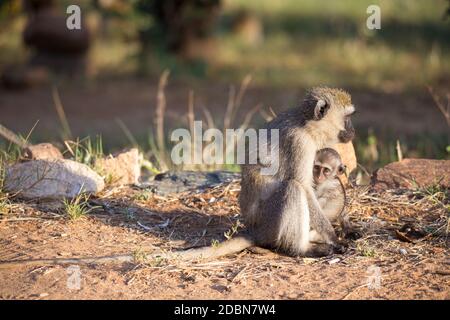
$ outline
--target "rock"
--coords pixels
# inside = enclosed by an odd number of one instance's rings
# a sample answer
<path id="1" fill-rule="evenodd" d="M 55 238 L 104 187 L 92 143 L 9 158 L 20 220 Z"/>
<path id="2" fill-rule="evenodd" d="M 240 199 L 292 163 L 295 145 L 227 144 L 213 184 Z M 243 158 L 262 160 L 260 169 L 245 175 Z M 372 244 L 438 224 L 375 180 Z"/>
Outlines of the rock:
<path id="1" fill-rule="evenodd" d="M 140 176 L 139 154 L 138 149 L 132 147 L 132 149 L 115 154 L 108 157 L 95 160 L 94 166 L 99 173 L 104 176 L 109 185 L 120 185 L 137 184 Z"/>
<path id="2" fill-rule="evenodd" d="M 227 183 L 240 179 L 240 174 L 226 171 L 205 172 L 187 171 L 182 171 L 180 172 L 168 172 L 156 175 L 154 180 L 140 185 L 143 188 L 149 189 L 156 194 L 164 196 L 168 194 L 185 192 L 190 191 L 201 191 L 218 185 L 223 183 Z"/>
<path id="3" fill-rule="evenodd" d="M 61 152 L 56 147 L 49 143 L 42 143 L 40 144 L 28 146 L 25 150 L 25 156 L 27 159 L 36 160 L 43 159 L 41 160 L 48 159 L 63 159 L 63 156 Z"/>
<path id="4" fill-rule="evenodd" d="M 7 167 L 4 186 L 6 191 L 26 199 L 52 199 L 73 198 L 82 192 L 91 193 L 96 193 L 100 191 L 104 188 L 104 184 L 103 180 L 99 175 L 86 165 L 70 160 L 31 160 L 31 161 L 20 163 Z"/>
<path id="5" fill-rule="evenodd" d="M 211 288 L 212 289 L 220 292 L 223 293 L 230 290 L 229 289 L 227 286 L 223 285 L 215 284 L 216 285 L 212 285 Z"/>
<path id="6" fill-rule="evenodd" d="M 331 264 L 335 264 L 341 261 L 340 258 L 337 258 L 330 260 L 328 262 L 331 266 Z"/>
<path id="7" fill-rule="evenodd" d="M 291 293 L 287 295 L 287 298 L 293 300 L 300 298 L 298 297 L 300 296 L 296 293 Z"/>
<path id="8" fill-rule="evenodd" d="M 450 188 L 450 160 L 413 159 L 404 159 L 403 161 L 391 163 L 375 171 L 371 178 L 371 183 L 374 190 L 379 191 L 387 189 L 393 189 L 397 188 L 408 189 L 415 189 L 418 187 L 424 187 L 436 185 L 446 188 Z"/>
<path id="9" fill-rule="evenodd" d="M 338 152 L 342 159 L 343 164 L 347 166 L 347 175 L 351 175 L 350 174 L 353 170 L 357 168 L 357 161 L 354 147 L 352 142 L 351 141 L 347 143 L 340 143 L 336 145 L 335 145 L 334 149 Z M 345 185 L 348 181 L 347 176 L 343 175 L 340 178 Z"/>

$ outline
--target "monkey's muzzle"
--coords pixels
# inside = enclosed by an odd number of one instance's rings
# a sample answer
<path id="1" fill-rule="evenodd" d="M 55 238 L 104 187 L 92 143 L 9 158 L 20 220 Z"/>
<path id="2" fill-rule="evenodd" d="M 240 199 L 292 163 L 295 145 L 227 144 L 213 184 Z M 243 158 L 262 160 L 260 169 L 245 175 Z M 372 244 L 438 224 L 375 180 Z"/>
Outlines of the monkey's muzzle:
<path id="1" fill-rule="evenodd" d="M 345 130 L 341 130 L 338 135 L 339 142 L 346 143 L 352 140 L 355 136 L 355 132 L 354 128 L 350 119 L 347 119 L 345 122 Z"/>

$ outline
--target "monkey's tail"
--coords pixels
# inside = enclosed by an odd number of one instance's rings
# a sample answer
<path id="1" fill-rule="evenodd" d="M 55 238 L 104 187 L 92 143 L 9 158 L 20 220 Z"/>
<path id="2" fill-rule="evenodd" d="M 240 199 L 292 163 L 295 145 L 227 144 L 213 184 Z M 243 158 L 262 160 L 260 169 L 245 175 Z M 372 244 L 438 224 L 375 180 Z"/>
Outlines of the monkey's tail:
<path id="1" fill-rule="evenodd" d="M 339 213 L 338 216 L 342 216 L 344 212 L 345 208 L 348 204 L 347 202 L 348 202 L 347 198 L 346 189 L 342 181 L 339 177 L 336 177 L 339 182 L 342 189 L 343 194 L 344 198 L 343 204 L 342 208 Z"/>
<path id="2" fill-rule="evenodd" d="M 249 236 L 239 236 L 225 241 L 216 246 L 194 248 L 182 251 L 144 254 L 140 258 L 136 255 L 127 254 L 121 255 L 114 255 L 95 257 L 73 258 L 61 258 L 39 259 L 0 261 L 0 269 L 16 267 L 44 265 L 80 264 L 96 264 L 119 263 L 148 262 L 155 261 L 159 259 L 168 260 L 190 261 L 201 260 L 208 260 L 218 258 L 230 254 L 239 252 L 255 245 L 253 241 Z"/>
<path id="3" fill-rule="evenodd" d="M 211 246 L 196 248 L 189 249 L 184 251 L 179 251 L 162 254 L 156 254 L 156 256 L 170 260 L 175 259 L 179 259 L 183 261 L 204 260 L 209 260 L 217 258 L 242 251 L 250 247 L 254 246 L 254 241 L 248 236 L 242 235 L 220 243 L 216 246 Z"/>

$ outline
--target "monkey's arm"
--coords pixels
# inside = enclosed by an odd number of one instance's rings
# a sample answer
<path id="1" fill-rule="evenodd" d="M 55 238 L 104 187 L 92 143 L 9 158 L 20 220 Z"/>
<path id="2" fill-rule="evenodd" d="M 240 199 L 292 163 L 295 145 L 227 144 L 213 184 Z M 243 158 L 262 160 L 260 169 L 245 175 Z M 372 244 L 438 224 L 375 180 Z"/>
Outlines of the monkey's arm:
<path id="1" fill-rule="evenodd" d="M 310 214 L 310 227 L 321 235 L 325 242 L 333 245 L 337 243 L 337 237 L 332 225 L 320 207 L 320 205 L 313 191 L 307 190 L 308 200 L 308 206 Z"/>
<path id="2" fill-rule="evenodd" d="M 346 202 L 345 190 L 340 181 L 336 177 L 324 191 L 323 195 L 317 197 L 321 208 L 328 220 L 333 223 L 334 222 L 340 220 L 344 210 Z"/>

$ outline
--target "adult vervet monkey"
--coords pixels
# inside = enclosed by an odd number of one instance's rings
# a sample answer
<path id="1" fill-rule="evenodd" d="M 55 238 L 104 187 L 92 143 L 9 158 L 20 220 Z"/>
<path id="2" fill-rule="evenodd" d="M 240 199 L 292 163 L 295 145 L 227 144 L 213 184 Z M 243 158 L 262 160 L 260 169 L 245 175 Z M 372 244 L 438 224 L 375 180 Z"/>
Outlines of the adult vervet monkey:
<path id="1" fill-rule="evenodd" d="M 341 142 L 346 143 L 354 138 L 354 129 L 350 117 L 355 111 L 350 95 L 343 90 L 324 87 L 316 87 L 309 91 L 300 106 L 283 112 L 265 126 L 269 133 L 271 129 L 279 129 L 279 155 L 277 159 L 268 157 L 259 160 L 257 164 L 247 164 L 242 166 L 241 194 L 239 200 L 242 215 L 254 242 L 258 246 L 278 248 L 292 255 L 325 255 L 342 250 L 332 226 L 321 208 L 313 187 L 313 169 L 315 156 L 318 150 Z M 278 171 L 272 175 L 261 175 L 261 169 L 273 164 L 272 161 L 278 161 Z M 316 231 L 325 243 L 312 243 L 310 237 L 310 229 Z M 268 148 L 273 148 L 268 141 Z"/>

